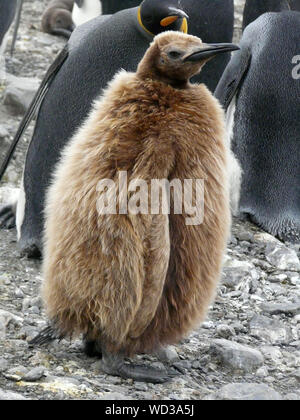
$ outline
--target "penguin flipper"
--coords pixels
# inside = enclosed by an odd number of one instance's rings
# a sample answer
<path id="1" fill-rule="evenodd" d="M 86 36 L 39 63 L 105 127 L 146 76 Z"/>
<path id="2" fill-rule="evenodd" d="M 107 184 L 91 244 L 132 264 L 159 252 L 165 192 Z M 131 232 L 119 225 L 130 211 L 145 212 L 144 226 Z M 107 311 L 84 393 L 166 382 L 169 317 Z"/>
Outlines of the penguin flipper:
<path id="1" fill-rule="evenodd" d="M 215 90 L 214 95 L 221 103 L 221 104 L 226 111 L 235 95 L 243 82 L 244 77 L 245 77 L 250 65 L 251 61 L 251 52 L 249 48 L 243 48 L 236 52 L 227 66 Z"/>
<path id="2" fill-rule="evenodd" d="M 57 332 L 57 330 L 51 325 L 46 326 L 42 331 L 40 331 L 38 335 L 27 343 L 31 346 L 42 345 L 47 344 L 57 339 L 60 340 L 64 338 L 64 335 L 61 334 Z"/>
<path id="3" fill-rule="evenodd" d="M 37 110 L 41 104 L 48 90 L 51 83 L 60 69 L 67 58 L 69 54 L 68 43 L 66 45 L 49 68 L 25 115 L 22 120 L 13 141 L 8 150 L 5 157 L 0 169 L 0 182 L 12 157 L 16 147 L 19 141 L 23 134 L 26 130 L 29 124 L 32 120 Z"/>
<path id="4" fill-rule="evenodd" d="M 5 204 L 0 207 L 0 228 L 9 229 L 13 229 L 11 228 L 15 227 L 16 221 L 16 203 L 12 203 L 14 204 Z"/>

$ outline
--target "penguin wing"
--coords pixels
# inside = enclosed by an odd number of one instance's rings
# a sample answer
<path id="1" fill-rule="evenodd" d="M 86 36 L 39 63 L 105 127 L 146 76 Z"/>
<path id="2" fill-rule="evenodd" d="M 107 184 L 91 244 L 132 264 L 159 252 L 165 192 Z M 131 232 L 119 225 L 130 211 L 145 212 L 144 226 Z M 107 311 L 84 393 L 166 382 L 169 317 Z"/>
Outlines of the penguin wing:
<path id="1" fill-rule="evenodd" d="M 231 101 L 241 86 L 249 68 L 251 61 L 251 52 L 249 48 L 244 48 L 239 51 L 232 57 L 223 74 L 218 84 L 214 93 L 215 97 L 221 102 L 221 104 L 226 111 L 231 102 Z"/>
<path id="2" fill-rule="evenodd" d="M 68 43 L 59 54 L 55 60 L 49 68 L 43 80 L 30 105 L 27 111 L 20 124 L 16 134 L 10 146 L 3 162 L 0 169 L 0 182 L 10 161 L 17 145 L 24 132 L 33 118 L 37 110 L 41 104 L 53 80 L 67 58 L 69 54 Z"/>

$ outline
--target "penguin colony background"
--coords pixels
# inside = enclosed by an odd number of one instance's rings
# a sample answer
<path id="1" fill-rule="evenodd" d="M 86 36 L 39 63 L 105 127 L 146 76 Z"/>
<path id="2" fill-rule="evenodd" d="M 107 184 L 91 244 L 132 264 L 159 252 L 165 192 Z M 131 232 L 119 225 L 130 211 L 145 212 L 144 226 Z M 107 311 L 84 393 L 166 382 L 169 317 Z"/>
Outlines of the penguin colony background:
<path id="1" fill-rule="evenodd" d="M 33 116 L 37 112 L 34 134 L 28 149 L 18 203 L 9 204 L 0 211 L 2 226 L 7 227 L 17 222 L 19 248 L 29 256 L 36 257 L 43 255 L 46 195 L 62 152 L 76 133 L 91 129 L 83 125 L 90 113 L 95 100 L 121 68 L 134 73 L 155 36 L 168 30 L 195 35 L 208 44 L 231 43 L 233 32 L 233 1 L 160 0 L 124 1 L 122 11 L 118 1 L 76 1 L 59 0 L 50 2 L 41 19 L 41 30 L 68 38 L 66 45 L 50 68 L 29 110 L 19 128 L 2 170 L 7 166 L 16 145 Z M 237 52 L 220 54 L 206 63 L 199 75 L 192 78 L 191 83 L 204 83 L 225 111 L 216 124 L 222 125 L 222 117 L 226 122 L 226 134 L 221 141 L 224 145 L 223 153 L 231 164 L 223 167 L 223 187 L 228 183 L 233 211 L 239 217 L 248 219 L 283 241 L 300 242 L 300 144 L 299 140 L 300 80 L 300 0 L 250 0 L 245 3 L 242 38 Z M 55 285 L 51 291 L 48 280 L 44 287 L 45 304 L 48 309 L 50 324 L 36 340 L 38 344 L 69 334 L 80 324 L 79 332 L 84 333 L 87 353 L 99 355 L 103 360 L 103 369 L 112 374 L 155 382 L 168 380 L 154 371 L 146 372 L 133 365 L 128 371 L 119 354 L 134 354 L 140 351 L 154 350 L 151 345 L 160 341 L 158 337 L 152 338 L 151 328 L 146 330 L 145 341 L 147 345 L 132 344 L 133 338 L 123 333 L 124 340 L 113 338 L 108 331 L 112 326 L 112 320 L 101 323 L 102 333 L 98 337 L 93 330 L 95 309 L 88 320 L 81 315 L 75 314 L 81 320 L 70 327 L 64 315 L 56 318 L 52 315 L 62 310 L 53 296 L 59 292 Z M 5 49 L 5 39 L 16 15 L 17 1 L 2 0 L 0 4 L 0 52 Z M 197 270 L 201 254 L 209 251 L 202 243 L 209 243 L 210 231 L 204 227 L 205 236 L 194 237 L 195 247 L 194 260 L 182 271 L 189 279 L 189 270 Z M 201 317 L 212 298 L 221 262 L 217 269 L 208 264 L 207 269 L 213 285 L 208 297 L 198 300 Z M 58 240 L 47 224 L 47 242 L 45 264 L 52 268 L 52 252 Z M 223 227 L 219 226 L 215 236 L 219 241 L 216 251 L 222 256 L 229 220 L 229 216 Z M 165 245 L 168 250 L 166 262 L 183 267 L 183 259 L 178 264 L 171 234 L 171 243 Z M 169 296 L 165 289 L 178 287 L 173 284 L 162 286 L 168 269 L 168 263 L 161 273 L 160 296 Z M 46 216 L 54 223 L 57 207 L 49 199 Z M 173 235 L 181 231 L 162 223 L 158 234 L 163 235 L 170 229 Z M 181 329 L 177 324 L 177 332 L 170 333 L 170 342 L 181 337 Z M 224 195 L 222 205 L 225 214 L 230 199 Z M 190 304 L 187 298 L 178 313 Z M 63 255 L 71 257 L 66 244 Z M 70 310 L 70 303 L 64 301 L 65 311 Z M 218 112 L 208 97 L 214 114 Z M 132 291 L 125 291 L 126 297 L 132 297 Z M 200 267 L 197 279 L 201 282 Z M 140 299 L 147 299 L 146 291 Z"/>

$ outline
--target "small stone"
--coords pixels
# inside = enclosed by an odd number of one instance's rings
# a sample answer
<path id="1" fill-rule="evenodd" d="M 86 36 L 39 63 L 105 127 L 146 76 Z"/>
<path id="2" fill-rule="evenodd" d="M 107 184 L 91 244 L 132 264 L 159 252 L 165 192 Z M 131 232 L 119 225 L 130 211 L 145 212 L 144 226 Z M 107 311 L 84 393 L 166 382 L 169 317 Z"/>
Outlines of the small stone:
<path id="1" fill-rule="evenodd" d="M 247 280 L 249 281 L 253 279 L 256 280 L 259 276 L 253 264 L 246 261 L 242 261 L 233 259 L 230 259 L 225 262 L 223 269 L 223 275 L 221 280 L 222 284 L 231 289 L 236 289 L 241 283 L 245 283 Z"/>
<path id="2" fill-rule="evenodd" d="M 300 394 L 292 393 L 290 393 L 285 396 L 285 400 L 295 401 L 299 401 L 300 399 Z"/>
<path id="3" fill-rule="evenodd" d="M 4 390 L 0 388 L 0 400 L 28 400 L 24 396 L 18 393 L 8 391 L 4 391 Z"/>
<path id="4" fill-rule="evenodd" d="M 268 262 L 277 268 L 281 270 L 288 270 L 295 271 L 300 270 L 300 263 L 299 259 L 295 250 L 290 249 L 283 245 L 274 244 L 268 244 L 265 250 L 265 255 Z"/>
<path id="5" fill-rule="evenodd" d="M 256 376 L 260 377 L 261 378 L 267 377 L 269 373 L 268 370 L 268 368 L 264 366 L 260 367 L 256 372 Z"/>
<path id="6" fill-rule="evenodd" d="M 23 322 L 23 319 L 7 311 L 3 310 L 0 309 L 0 339 L 4 339 L 6 335 L 6 330 L 7 326 L 11 323 L 16 326 L 22 326 Z"/>
<path id="7" fill-rule="evenodd" d="M 148 391 L 148 387 L 145 383 L 141 382 L 135 382 L 135 389 L 139 391 Z"/>
<path id="8" fill-rule="evenodd" d="M 18 366 L 8 370 L 7 372 L 3 373 L 3 377 L 4 375 L 7 379 L 15 381 L 20 381 L 26 374 L 28 370 L 28 369 L 23 366 Z"/>
<path id="9" fill-rule="evenodd" d="M 210 352 L 212 355 L 217 357 L 224 365 L 229 367 L 235 369 L 241 370 L 246 372 L 250 372 L 262 365 L 264 361 L 264 359 L 262 355 L 259 351 L 247 346 L 234 342 L 223 339 L 216 339 L 211 343 Z"/>
<path id="10" fill-rule="evenodd" d="M 234 328 L 225 324 L 221 324 L 217 326 L 216 331 L 217 335 L 223 338 L 227 339 L 236 335 L 235 332 Z"/>
<path id="11" fill-rule="evenodd" d="M 296 303 L 285 302 L 287 303 L 263 303 L 261 306 L 262 311 L 271 315 L 275 315 L 283 313 L 283 314 L 295 316 L 294 315 L 300 314 L 300 301 Z"/>
<path id="12" fill-rule="evenodd" d="M 255 401 L 264 400 L 282 400 L 281 395 L 273 389 L 263 384 L 249 383 L 234 383 L 223 386 L 215 395 L 215 399 L 226 400 L 257 400 Z"/>
<path id="13" fill-rule="evenodd" d="M 255 315 L 250 322 L 250 329 L 253 336 L 266 341 L 272 344 L 277 344 L 288 343 L 291 337 L 291 332 L 284 324 L 280 322 L 261 315 Z"/>
<path id="14" fill-rule="evenodd" d="M 98 399 L 101 400 L 132 400 L 132 398 L 128 396 L 125 396 L 125 395 L 118 392 L 105 392 L 103 396 Z"/>
<path id="15" fill-rule="evenodd" d="M 27 110 L 40 84 L 39 80 L 32 78 L 16 77 L 12 75 L 8 75 L 7 80 L 8 82 L 4 97 L 3 103 L 9 110 L 13 115 L 23 115 Z"/>
<path id="16" fill-rule="evenodd" d="M 191 361 L 187 360 L 182 360 L 178 362 L 174 362 L 173 365 L 176 369 L 178 369 L 181 373 L 185 373 L 186 368 L 187 370 L 191 369 L 192 365 Z"/>
<path id="17" fill-rule="evenodd" d="M 18 298 L 22 298 L 24 297 L 24 293 L 23 292 L 20 288 L 16 288 L 15 291 L 15 297 Z"/>
<path id="18" fill-rule="evenodd" d="M 6 359 L 2 358 L 0 358 L 0 373 L 6 371 L 8 367 L 8 361 Z"/>
<path id="19" fill-rule="evenodd" d="M 280 363 L 280 362 L 283 357 L 283 356 L 280 350 L 277 348 L 273 346 L 261 346 L 260 349 L 261 353 L 264 355 L 265 359 L 270 361 L 276 364 Z"/>
<path id="20" fill-rule="evenodd" d="M 300 383 L 300 369 L 298 369 L 294 372 L 293 372 L 292 376 L 295 377 Z"/>
<path id="21" fill-rule="evenodd" d="M 180 359 L 177 352 L 174 346 L 169 346 L 161 349 L 157 352 L 157 356 L 162 362 L 171 363 Z"/>
<path id="22" fill-rule="evenodd" d="M 253 242 L 254 238 L 254 236 L 251 232 L 247 231 L 241 231 L 236 233 L 236 236 L 239 241 L 242 241 Z"/>
<path id="23" fill-rule="evenodd" d="M 272 283 L 281 283 L 283 282 L 288 278 L 286 274 L 280 274 L 278 275 L 270 276 L 268 277 L 268 281 Z"/>
<path id="24" fill-rule="evenodd" d="M 0 125 L 0 140 L 2 140 L 7 137 L 9 136 L 9 132 L 7 130 L 3 125 Z"/>
<path id="25" fill-rule="evenodd" d="M 207 329 L 212 329 L 216 326 L 215 325 L 213 321 L 204 321 L 201 326 L 202 328 Z"/>
<path id="26" fill-rule="evenodd" d="M 38 380 L 42 378 L 40 377 L 43 377 L 45 372 L 45 368 L 41 366 L 39 366 L 32 369 L 27 373 L 25 375 L 23 378 L 24 381 L 33 382 Z"/>

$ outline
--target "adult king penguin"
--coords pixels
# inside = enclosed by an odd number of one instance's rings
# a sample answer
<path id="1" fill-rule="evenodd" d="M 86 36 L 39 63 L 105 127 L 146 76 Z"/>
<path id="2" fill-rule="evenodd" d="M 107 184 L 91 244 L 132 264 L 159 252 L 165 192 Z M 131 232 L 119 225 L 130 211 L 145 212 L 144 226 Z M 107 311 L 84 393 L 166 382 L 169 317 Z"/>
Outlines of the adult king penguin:
<path id="1" fill-rule="evenodd" d="M 300 81 L 295 70 L 299 55 L 300 27 L 300 12 L 285 11 L 278 13 L 266 13 L 246 27 L 240 45 L 241 50 L 232 58 L 224 73 L 216 90 L 215 94 L 227 111 L 228 126 L 231 133 L 232 148 L 242 167 L 243 172 L 240 203 L 240 213 L 279 239 L 296 242 L 300 240 L 300 122 Z"/>
<path id="2" fill-rule="evenodd" d="M 6 167 L 16 144 L 41 101 L 34 132 L 27 154 L 24 171 L 23 184 L 17 206 L 16 222 L 20 249 L 30 256 L 39 255 L 42 249 L 41 236 L 43 229 L 43 215 L 45 192 L 49 184 L 54 165 L 58 161 L 61 149 L 87 115 L 93 101 L 99 92 L 120 68 L 131 71 L 135 69 L 153 37 L 157 33 L 170 29 L 186 32 L 188 28 L 186 17 L 190 13 L 189 27 L 192 34 L 199 36 L 207 42 L 231 42 L 233 29 L 233 0 L 222 1 L 206 0 L 199 1 L 187 0 L 144 0 L 139 7 L 121 11 L 111 16 L 102 15 L 80 26 L 75 30 L 66 46 L 49 70 L 31 107 L 20 126 L 9 154 L 2 167 Z M 230 57 L 228 53 L 218 57 L 214 60 L 216 64 L 208 63 L 196 80 L 203 82 L 211 89 L 215 87 Z M 5 207 L 1 212 L 3 226 L 10 226 L 13 218 L 12 207 Z M 184 6 L 185 13 L 178 5 Z"/>
<path id="3" fill-rule="evenodd" d="M 102 354 L 102 368 L 105 373 L 141 381 L 160 382 L 167 380 L 168 376 L 153 368 L 124 363 L 124 357 L 156 351 L 162 346 L 177 342 L 202 321 L 215 294 L 230 227 L 227 150 L 225 137 L 224 114 L 218 102 L 204 85 L 191 85 L 189 81 L 209 59 L 219 54 L 238 49 L 232 44 L 203 44 L 199 38 L 169 30 L 156 37 L 140 63 L 136 73 L 121 71 L 112 80 L 102 96 L 95 101 L 92 112 L 67 145 L 57 166 L 47 198 L 45 231 L 44 280 L 42 292 L 50 325 L 30 343 L 44 343 L 56 337 L 72 337 L 77 334 L 84 334 L 90 352 L 92 343 L 95 351 Z M 180 204 L 182 212 L 151 212 L 153 201 L 153 180 L 175 180 L 182 185 L 170 198 L 172 209 Z M 189 178 L 194 184 L 190 191 L 198 204 L 197 182 L 204 180 L 204 210 L 197 220 L 191 220 L 186 205 L 186 182 Z M 103 196 L 107 179 L 114 185 L 106 197 L 112 198 L 115 190 L 117 201 L 125 199 L 128 211 L 108 212 Z M 133 200 L 148 201 L 143 210 L 131 207 L 133 195 L 141 185 L 140 180 L 144 181 L 143 192 Z M 118 187 L 120 173 L 125 173 L 130 186 Z"/>
<path id="4" fill-rule="evenodd" d="M 261 15 L 268 12 L 280 12 L 286 10 L 293 10 L 300 11 L 300 0 L 246 0 L 243 16 L 243 31 L 245 27 L 255 20 Z"/>

